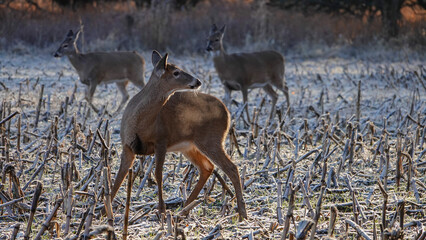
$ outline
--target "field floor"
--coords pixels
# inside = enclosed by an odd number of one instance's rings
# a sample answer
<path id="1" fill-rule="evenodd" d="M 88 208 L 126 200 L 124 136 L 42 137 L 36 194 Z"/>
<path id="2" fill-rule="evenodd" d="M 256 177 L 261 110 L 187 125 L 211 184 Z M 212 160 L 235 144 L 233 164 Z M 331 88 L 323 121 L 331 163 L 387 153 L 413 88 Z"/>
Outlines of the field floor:
<path id="1" fill-rule="evenodd" d="M 286 79 L 290 90 L 291 108 L 288 112 L 285 99 L 281 91 L 274 119 L 267 123 L 271 101 L 262 89 L 251 89 L 248 106 L 251 118 L 249 122 L 242 110 L 242 97 L 240 92 L 233 92 L 233 103 L 230 107 L 232 126 L 225 148 L 238 166 L 243 183 L 248 219 L 239 223 L 236 208 L 236 201 L 226 190 L 218 178 L 212 175 L 198 197 L 197 204 L 186 217 L 182 215 L 182 204 L 198 178 L 198 171 L 179 153 L 167 153 L 163 174 L 164 193 L 169 210 L 164 217 L 157 213 L 156 206 L 158 199 L 151 156 L 141 156 L 135 161 L 129 218 L 128 239 L 174 239 L 176 234 L 181 239 L 228 239 L 280 239 L 284 232 L 301 240 L 315 232 L 315 239 L 323 239 L 329 236 L 338 239 L 377 238 L 424 239 L 426 235 L 426 59 L 412 59 L 408 56 L 396 56 L 392 58 L 310 58 L 286 57 Z M 0 53 L 0 119 L 1 123 L 0 196 L 0 239 L 10 239 L 16 229 L 18 239 L 23 239 L 31 215 L 33 219 L 29 233 L 32 240 L 38 234 L 44 239 L 54 238 L 73 239 L 90 234 L 95 238 L 103 239 L 110 230 L 107 217 L 98 215 L 107 198 L 108 186 L 103 179 L 114 179 L 119 166 L 121 153 L 120 126 L 122 112 L 110 117 L 121 101 L 121 95 L 114 84 L 97 86 L 93 104 L 105 110 L 99 115 L 90 110 L 84 98 L 85 88 L 67 59 L 58 59 L 48 55 L 12 54 Z M 222 99 L 225 93 L 209 57 L 177 57 L 171 54 L 168 61 L 192 73 L 204 82 L 200 90 Z M 127 179 L 113 202 L 114 233 L 119 240 L 123 235 Z M 146 82 L 152 70 L 150 53 L 146 51 Z M 234 188 L 221 169 L 216 169 L 234 194 Z M 130 97 L 139 91 L 134 85 L 128 84 Z M 40 187 L 43 187 L 36 206 L 31 204 Z M 111 174 L 104 168 L 108 164 Z"/>

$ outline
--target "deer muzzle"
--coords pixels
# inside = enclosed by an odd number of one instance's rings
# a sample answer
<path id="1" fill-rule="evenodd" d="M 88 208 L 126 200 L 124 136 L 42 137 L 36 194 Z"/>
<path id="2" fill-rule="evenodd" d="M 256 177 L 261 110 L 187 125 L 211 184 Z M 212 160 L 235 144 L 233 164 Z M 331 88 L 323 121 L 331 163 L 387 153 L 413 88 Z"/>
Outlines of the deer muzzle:
<path id="1" fill-rule="evenodd" d="M 200 80 L 195 78 L 193 82 L 194 83 L 192 83 L 188 86 L 192 89 L 198 89 L 201 85 L 202 84 Z"/>

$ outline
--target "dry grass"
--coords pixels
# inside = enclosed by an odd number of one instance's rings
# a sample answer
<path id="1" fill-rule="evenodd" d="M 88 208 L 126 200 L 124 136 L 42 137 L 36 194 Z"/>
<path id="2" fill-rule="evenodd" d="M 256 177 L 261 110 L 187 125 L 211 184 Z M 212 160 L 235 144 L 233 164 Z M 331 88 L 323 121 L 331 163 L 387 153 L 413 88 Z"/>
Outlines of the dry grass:
<path id="1" fill-rule="evenodd" d="M 19 44 L 32 46 L 43 49 L 53 50 L 69 29 L 77 30 L 81 18 L 85 26 L 84 45 L 86 51 L 126 49 L 148 50 L 155 49 L 172 51 L 178 53 L 203 53 L 206 44 L 205 39 L 212 23 L 228 25 L 225 42 L 229 48 L 256 50 L 271 48 L 287 53 L 298 53 L 306 49 L 320 49 L 325 46 L 347 46 L 373 48 L 383 45 L 381 41 L 381 22 L 377 19 L 369 21 L 348 16 L 333 16 L 321 13 L 309 15 L 270 7 L 257 1 L 211 1 L 205 0 L 194 8 L 175 10 L 164 4 L 160 4 L 150 9 L 135 10 L 132 6 L 129 11 L 127 3 L 123 4 L 100 3 L 96 8 L 90 7 L 73 12 L 69 9 L 61 9 L 53 4 L 45 6 L 46 11 L 23 11 L 10 9 L 0 6 L 0 49 L 13 50 Z M 424 51 L 425 41 L 425 21 L 414 21 L 410 18 L 402 24 L 400 37 L 392 44 L 386 44 L 390 47 L 406 46 L 416 51 Z M 131 16 L 134 20 L 132 26 L 128 25 L 127 16 Z"/>

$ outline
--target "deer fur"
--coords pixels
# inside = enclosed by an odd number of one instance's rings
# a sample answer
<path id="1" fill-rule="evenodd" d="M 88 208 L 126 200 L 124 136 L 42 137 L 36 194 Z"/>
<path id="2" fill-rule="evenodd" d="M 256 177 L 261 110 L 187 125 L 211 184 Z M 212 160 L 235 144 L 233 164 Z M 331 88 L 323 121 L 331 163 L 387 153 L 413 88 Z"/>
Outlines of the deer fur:
<path id="1" fill-rule="evenodd" d="M 200 87 L 201 82 L 175 65 L 167 63 L 168 54 L 163 57 L 155 50 L 152 55 L 152 61 L 154 68 L 151 76 L 146 86 L 130 100 L 124 111 L 121 123 L 121 137 L 123 151 L 121 157 L 120 169 L 117 174 L 112 191 L 112 199 L 115 196 L 135 159 L 135 155 L 148 155 L 155 154 L 155 176 L 158 187 L 159 202 L 158 207 L 160 213 L 164 213 L 166 208 L 163 198 L 162 187 L 162 173 L 166 152 L 182 152 L 187 159 L 198 168 L 200 177 L 192 192 L 186 201 L 185 206 L 195 200 L 214 169 L 213 163 L 221 168 L 232 182 L 235 189 L 240 219 L 247 217 L 238 168 L 231 160 L 224 150 L 224 142 L 230 126 L 230 115 L 227 109 L 219 99 L 207 94 L 191 92 L 176 92 L 177 90 L 196 89 Z"/>
<path id="2" fill-rule="evenodd" d="M 142 56 L 141 56 L 135 52 L 93 52 L 84 54 L 79 51 L 76 43 L 80 34 L 79 30 L 75 35 L 71 29 L 54 55 L 56 57 L 67 56 L 69 60 L 77 72 L 81 82 L 87 86 L 85 98 L 93 109 L 98 113 L 98 109 L 93 105 L 92 100 L 94 94 L 97 86 L 102 83 L 107 84 L 115 82 L 122 96 L 122 100 L 116 112 L 119 112 L 123 107 L 129 98 L 129 94 L 126 90 L 126 87 L 129 81 L 141 89 L 145 86 L 144 81 L 145 62 Z"/>
<path id="3" fill-rule="evenodd" d="M 279 53 L 275 51 L 264 51 L 249 53 L 241 53 L 227 54 L 223 46 L 223 38 L 225 31 L 225 25 L 220 29 L 213 23 L 208 39 L 207 51 L 219 52 L 213 59 L 215 68 L 224 87 L 225 93 L 225 102 L 228 107 L 230 103 L 231 92 L 234 90 L 242 91 L 243 99 L 244 103 L 247 103 L 248 93 L 248 89 L 259 88 L 263 88 L 266 93 L 272 98 L 272 104 L 270 112 L 270 118 L 273 117 L 276 103 L 278 99 L 278 95 L 273 88 L 273 86 L 282 91 L 287 99 L 287 107 L 291 106 L 287 86 L 284 76 L 284 57 Z M 248 111 L 246 107 L 247 116 Z"/>

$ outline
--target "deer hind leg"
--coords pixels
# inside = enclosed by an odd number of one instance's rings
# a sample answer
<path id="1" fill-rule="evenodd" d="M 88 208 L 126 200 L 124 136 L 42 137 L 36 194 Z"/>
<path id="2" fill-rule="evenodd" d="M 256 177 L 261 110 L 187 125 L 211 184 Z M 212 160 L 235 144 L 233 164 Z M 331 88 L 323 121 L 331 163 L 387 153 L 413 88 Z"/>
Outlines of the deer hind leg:
<path id="1" fill-rule="evenodd" d="M 243 99 L 243 103 L 246 104 L 245 109 L 246 114 L 248 122 L 250 123 L 251 122 L 250 115 L 248 109 L 248 89 L 246 88 L 242 88 L 241 91 L 242 91 Z"/>
<path id="2" fill-rule="evenodd" d="M 121 156 L 121 160 L 120 167 L 115 179 L 113 187 L 112 186 L 111 200 L 113 200 L 119 189 L 124 180 L 128 173 L 129 167 L 130 169 L 133 165 L 135 159 L 135 155 L 134 153 L 129 146 L 125 145 L 123 145 L 123 151 Z"/>
<path id="3" fill-rule="evenodd" d="M 122 96 L 122 100 L 115 113 L 119 113 L 120 111 L 128 100 L 129 99 L 129 95 L 126 89 L 126 87 L 128 83 L 128 81 L 124 81 L 122 82 L 117 82 L 116 84 Z"/>
<path id="4" fill-rule="evenodd" d="M 186 199 L 185 206 L 186 206 L 195 200 L 208 179 L 209 177 L 212 173 L 214 169 L 214 166 L 206 156 L 197 149 L 195 147 L 190 150 L 182 153 L 197 167 L 200 175 L 198 181 L 187 200 Z"/>
<path id="5" fill-rule="evenodd" d="M 158 189 L 158 196 L 159 198 L 158 209 L 160 213 L 165 213 L 166 207 L 166 206 L 163 199 L 162 178 L 163 164 L 164 166 L 165 157 L 167 149 L 166 150 L 166 145 L 160 144 L 155 147 L 155 178 L 157 183 Z"/>
<path id="6" fill-rule="evenodd" d="M 92 102 L 93 96 L 95 92 L 97 85 L 95 84 L 89 84 L 89 85 L 86 90 L 85 97 L 86 100 L 95 112 L 98 113 L 99 111 L 93 104 Z"/>
<path id="7" fill-rule="evenodd" d="M 278 77 L 273 76 L 273 80 L 272 78 L 274 84 L 273 85 L 281 91 L 282 91 L 284 95 L 286 98 L 287 104 L 287 108 L 290 108 L 290 104 L 289 89 L 287 84 L 284 78 L 284 76 L 276 76 Z"/>
<path id="8" fill-rule="evenodd" d="M 270 84 L 267 85 L 263 87 L 263 88 L 266 93 L 271 97 L 272 101 L 271 109 L 270 112 L 269 119 L 270 121 L 273 117 L 275 112 L 275 106 L 278 99 L 278 95 Z"/>
<path id="9" fill-rule="evenodd" d="M 240 221 L 247 217 L 246 206 L 243 197 L 241 182 L 237 166 L 232 162 L 230 158 L 225 152 L 219 139 L 215 144 L 209 138 L 209 141 L 204 143 L 204 147 L 199 148 L 210 160 L 222 169 L 231 181 L 234 187 L 237 199 L 237 203 L 238 211 L 240 217 Z"/>

